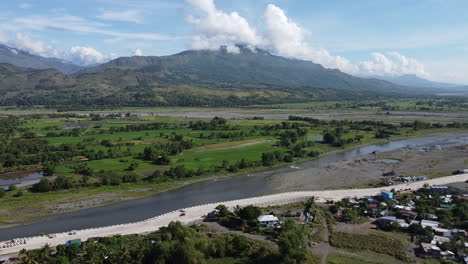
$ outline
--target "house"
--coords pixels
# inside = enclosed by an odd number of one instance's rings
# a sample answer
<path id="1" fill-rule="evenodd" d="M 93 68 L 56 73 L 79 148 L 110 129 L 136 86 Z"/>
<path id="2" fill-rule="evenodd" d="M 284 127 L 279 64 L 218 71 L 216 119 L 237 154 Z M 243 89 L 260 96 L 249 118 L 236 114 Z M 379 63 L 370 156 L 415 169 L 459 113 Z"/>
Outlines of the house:
<path id="1" fill-rule="evenodd" d="M 466 258 L 465 256 L 463 260 L 464 262 L 462 263 L 467 264 L 468 264 L 468 256 Z"/>
<path id="2" fill-rule="evenodd" d="M 430 220 L 438 220 L 438 217 L 434 214 L 427 214 L 427 218 Z"/>
<path id="3" fill-rule="evenodd" d="M 440 244 L 447 242 L 450 242 L 450 238 L 441 236 L 435 235 L 432 240 L 431 243 L 431 244 L 435 245 Z"/>
<path id="4" fill-rule="evenodd" d="M 427 220 L 421 220 L 421 223 L 420 223 L 423 228 L 427 227 L 428 226 L 434 229 L 435 228 L 439 227 L 439 222 L 435 221 Z"/>
<path id="5" fill-rule="evenodd" d="M 385 222 L 392 223 L 397 221 L 397 218 L 394 216 L 384 216 L 379 218 L 375 221 L 380 222 Z"/>
<path id="6" fill-rule="evenodd" d="M 278 226 L 280 225 L 280 221 L 279 220 L 276 216 L 270 215 L 262 215 L 257 218 L 261 226 L 265 227 L 269 227 Z"/>
<path id="7" fill-rule="evenodd" d="M 439 208 L 444 209 L 448 209 L 450 210 L 454 208 L 456 206 L 452 204 L 441 204 L 440 203 Z"/>
<path id="8" fill-rule="evenodd" d="M 391 192 L 382 192 L 381 195 L 382 198 L 385 199 L 393 199 L 393 193 Z"/>
<path id="9" fill-rule="evenodd" d="M 413 218 L 413 219 L 417 217 L 418 215 L 419 214 L 413 211 L 407 210 L 403 210 L 401 213 L 403 216 Z"/>
<path id="10" fill-rule="evenodd" d="M 457 260 L 457 256 L 456 258 L 455 253 L 452 252 L 448 250 L 446 251 L 441 252 L 441 256 L 442 258 L 450 260 L 455 261 Z"/>
<path id="11" fill-rule="evenodd" d="M 0 263 L 6 263 L 10 261 L 10 258 L 8 257 L 0 257 Z"/>
<path id="12" fill-rule="evenodd" d="M 452 235 L 450 230 L 442 228 L 436 227 L 433 228 L 435 234 L 441 236 L 447 237 L 451 237 Z"/>
<path id="13" fill-rule="evenodd" d="M 465 230 L 461 229 L 452 229 L 451 232 L 452 235 L 455 235 L 464 237 L 468 236 L 467 232 Z"/>
<path id="14" fill-rule="evenodd" d="M 424 258 L 440 258 L 441 254 L 441 249 L 437 246 L 432 244 L 426 243 L 421 243 L 420 252 L 420 256 Z"/>
<path id="15" fill-rule="evenodd" d="M 402 219 L 397 219 L 396 221 L 399 227 L 404 228 L 410 227 L 409 226 L 409 224 L 404 221 L 406 220 Z"/>
<path id="16" fill-rule="evenodd" d="M 447 186 L 435 185 L 431 185 L 433 186 L 428 187 L 428 190 L 434 192 L 447 192 L 449 191 L 449 187 Z"/>

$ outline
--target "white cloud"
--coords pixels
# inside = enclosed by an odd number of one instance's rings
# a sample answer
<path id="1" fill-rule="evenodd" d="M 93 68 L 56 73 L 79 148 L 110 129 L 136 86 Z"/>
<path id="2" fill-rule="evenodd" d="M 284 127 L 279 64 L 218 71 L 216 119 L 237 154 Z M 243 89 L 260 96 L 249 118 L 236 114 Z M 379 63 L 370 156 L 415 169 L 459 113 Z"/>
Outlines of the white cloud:
<path id="1" fill-rule="evenodd" d="M 0 22 L 0 27 L 8 28 L 11 31 L 19 31 L 27 29 L 40 31 L 47 30 L 70 31 L 75 32 L 101 35 L 124 39 L 158 40 L 170 40 L 175 39 L 170 36 L 147 32 L 140 32 L 142 33 L 134 32 L 130 33 L 112 30 L 107 29 L 109 25 L 93 21 L 89 21 L 80 17 L 68 15 L 54 15 L 48 16 L 40 16 L 38 15 L 22 17 L 18 17 L 3 23 Z"/>
<path id="2" fill-rule="evenodd" d="M 42 42 L 43 41 L 33 39 L 21 33 L 17 33 L 14 40 L 6 41 L 6 44 L 15 48 L 25 51 L 29 52 L 29 53 L 45 57 L 56 57 L 54 58 L 60 57 L 60 52 L 53 47 Z"/>
<path id="3" fill-rule="evenodd" d="M 137 48 L 137 50 L 136 48 L 133 52 L 133 56 L 143 56 L 143 54 L 142 50 Z"/>
<path id="4" fill-rule="evenodd" d="M 309 60 L 322 65 L 328 68 L 337 68 L 348 72 L 352 72 L 356 70 L 355 66 L 351 64 L 348 60 L 340 56 L 332 56 L 327 50 L 320 48 L 312 48 L 305 40 L 306 31 L 293 21 L 287 17 L 283 10 L 273 4 L 269 4 L 266 9 L 264 16 L 264 20 L 266 27 L 266 32 L 269 42 L 270 40 L 269 47 L 276 53 L 283 56 L 296 58 L 305 60 Z"/>
<path id="5" fill-rule="evenodd" d="M 33 39 L 26 35 L 18 33 L 15 37 L 16 38 L 5 42 L 8 45 L 16 49 L 26 51 L 32 54 L 37 55 L 44 57 L 51 58 L 57 58 L 67 60 L 80 65 L 89 65 L 93 64 L 102 63 L 115 58 L 115 55 L 111 54 L 104 54 L 90 47 L 74 46 L 66 51 L 61 51 L 52 46 L 45 43 L 39 40 Z"/>
<path id="6" fill-rule="evenodd" d="M 119 21 L 128 22 L 138 23 L 142 23 L 142 15 L 140 11 L 136 10 L 127 10 L 123 11 L 105 11 L 96 17 L 103 20 Z"/>
<path id="7" fill-rule="evenodd" d="M 90 47 L 77 46 L 73 46 L 66 55 L 66 59 L 67 59 L 81 65 L 89 65 L 101 63 L 108 61 L 114 58 L 115 58 L 115 56 L 111 54 L 106 55 Z"/>
<path id="8" fill-rule="evenodd" d="M 192 38 L 191 49 L 217 49 L 224 44 L 229 52 L 237 53 L 240 51 L 234 44 L 243 44 L 266 49 L 278 55 L 293 58 L 311 61 L 322 65 L 327 68 L 338 69 L 349 74 L 370 75 L 387 75 L 416 74 L 422 77 L 428 76 L 423 64 L 411 58 L 402 55 L 396 52 L 380 53 L 372 53 L 372 60 L 354 63 L 341 56 L 334 56 L 324 48 L 314 47 L 307 42 L 306 38 L 309 33 L 298 24 L 289 18 L 282 9 L 272 4 L 267 5 L 263 18 L 264 36 L 258 35 L 256 29 L 248 23 L 246 19 L 234 12 L 228 14 L 217 9 L 213 0 L 186 0 L 193 6 L 203 13 L 203 17 L 189 17 L 188 22 L 195 25 L 195 34 Z"/>
<path id="9" fill-rule="evenodd" d="M 191 48 L 196 49 L 217 49 L 222 45 L 232 46 L 229 50 L 234 51 L 232 47 L 236 44 L 246 44 L 256 46 L 263 44 L 263 39 L 258 35 L 255 28 L 249 25 L 246 19 L 241 16 L 236 12 L 226 13 L 219 10 L 216 7 L 213 0 L 187 0 L 189 4 L 195 7 L 204 14 L 200 17 L 189 17 L 188 22 L 195 25 L 196 34 L 192 39 Z"/>
<path id="10" fill-rule="evenodd" d="M 360 62 L 358 66 L 360 74 L 377 75 L 396 75 L 411 74 L 415 74 L 422 77 L 426 77 L 429 75 L 425 70 L 424 65 L 414 59 L 406 57 L 402 55 L 397 52 L 388 52 L 387 56 L 381 53 L 374 52 L 376 53 L 372 53 L 372 61 L 368 61 Z"/>

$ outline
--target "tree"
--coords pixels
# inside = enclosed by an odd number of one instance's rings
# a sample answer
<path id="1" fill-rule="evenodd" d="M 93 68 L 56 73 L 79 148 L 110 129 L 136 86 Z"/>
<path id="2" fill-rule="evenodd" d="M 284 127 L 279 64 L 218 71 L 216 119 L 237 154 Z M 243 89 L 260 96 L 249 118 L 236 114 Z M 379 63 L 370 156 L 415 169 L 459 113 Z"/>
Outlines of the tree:
<path id="1" fill-rule="evenodd" d="M 11 192 L 16 190 L 17 188 L 14 184 L 10 184 L 8 188 L 8 191 Z"/>
<path id="2" fill-rule="evenodd" d="M 242 208 L 239 211 L 239 215 L 237 216 L 241 217 L 241 219 L 249 221 L 255 221 L 261 214 L 261 209 L 255 206 L 250 205 Z"/>
<path id="3" fill-rule="evenodd" d="M 154 164 L 159 165 L 169 165 L 171 161 L 168 155 L 167 154 L 163 154 L 159 156 L 155 159 L 154 160 Z"/>
<path id="4" fill-rule="evenodd" d="M 134 161 L 130 163 L 127 169 L 129 171 L 133 171 L 138 168 L 139 164 L 138 162 Z"/>
<path id="5" fill-rule="evenodd" d="M 221 217 L 225 217 L 229 215 L 230 215 L 230 213 L 228 209 L 225 205 L 218 205 L 215 209 L 219 210 L 218 211 L 218 215 Z"/>
<path id="6" fill-rule="evenodd" d="M 42 167 L 42 171 L 46 176 L 50 176 L 54 174 L 55 170 L 55 165 L 54 165 L 51 163 L 44 163 Z"/>
<path id="7" fill-rule="evenodd" d="M 287 220 L 283 225 L 283 230 L 278 237 L 278 244 L 282 259 L 281 263 L 290 264 L 297 264 L 306 263 L 309 258 L 308 252 L 305 246 L 305 233 L 295 224 L 293 220 Z"/>
<path id="8" fill-rule="evenodd" d="M 36 259 L 35 252 L 30 250 L 28 251 L 24 249 L 22 249 L 19 253 L 19 259 L 18 263 L 23 264 L 39 264 L 38 260 L 37 262 Z"/>
<path id="9" fill-rule="evenodd" d="M 0 198 L 3 198 L 6 194 L 6 192 L 4 188 L 2 187 L 0 187 Z"/>
<path id="10" fill-rule="evenodd" d="M 341 217 L 343 221 L 348 222 L 354 223 L 358 223 L 361 218 L 358 211 L 350 209 L 344 209 Z"/>
<path id="11" fill-rule="evenodd" d="M 31 191 L 34 192 L 48 192 L 52 190 L 52 185 L 48 179 L 44 178 L 43 178 L 39 181 L 40 182 L 33 185 L 32 184 Z"/>

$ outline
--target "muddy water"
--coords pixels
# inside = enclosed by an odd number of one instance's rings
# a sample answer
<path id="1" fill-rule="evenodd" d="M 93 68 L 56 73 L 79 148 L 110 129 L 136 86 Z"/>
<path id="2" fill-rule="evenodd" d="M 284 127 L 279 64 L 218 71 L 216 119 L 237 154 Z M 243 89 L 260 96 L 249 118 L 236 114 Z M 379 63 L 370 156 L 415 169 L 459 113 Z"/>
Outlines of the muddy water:
<path id="1" fill-rule="evenodd" d="M 158 194 L 145 198 L 128 201 L 122 203 L 83 210 L 39 219 L 34 223 L 26 223 L 22 226 L 0 229 L 0 240 L 37 235 L 41 232 L 50 233 L 125 223 L 147 219 L 177 209 L 203 204 L 256 196 L 271 192 L 277 187 L 271 179 L 275 177 L 287 177 L 293 173 L 306 173 L 308 169 L 326 165 L 336 161 L 358 158 L 376 152 L 392 151 L 404 148 L 410 148 L 423 151 L 433 148 L 440 148 L 468 144 L 468 133 L 463 134 L 443 135 L 405 140 L 393 141 L 382 144 L 371 145 L 340 153 L 335 153 L 323 156 L 318 159 L 291 166 L 279 168 L 268 171 L 217 180 L 207 180 L 178 189 Z M 311 189 L 321 189 L 334 186 L 328 186 L 329 179 L 319 179 L 317 186 Z"/>

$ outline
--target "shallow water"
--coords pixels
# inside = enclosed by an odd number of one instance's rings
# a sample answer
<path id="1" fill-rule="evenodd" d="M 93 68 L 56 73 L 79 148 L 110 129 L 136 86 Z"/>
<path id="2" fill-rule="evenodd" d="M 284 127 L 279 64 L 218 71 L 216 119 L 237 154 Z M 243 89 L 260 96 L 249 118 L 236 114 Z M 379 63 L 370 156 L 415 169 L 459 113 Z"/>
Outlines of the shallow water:
<path id="1" fill-rule="evenodd" d="M 7 179 L 1 180 L 0 178 L 0 187 L 7 187 L 12 184 L 13 184 L 18 187 L 21 187 L 31 185 L 36 183 L 44 176 L 44 172 L 36 172 L 25 176 L 12 179 Z"/>
<path id="2" fill-rule="evenodd" d="M 146 198 L 131 200 L 117 204 L 98 207 L 75 212 L 42 218 L 36 223 L 8 228 L 0 229 L 0 241 L 20 237 L 35 236 L 41 232 L 50 233 L 119 224 L 143 220 L 178 209 L 198 205 L 238 199 L 266 194 L 278 187 L 271 183 L 271 178 L 277 175 L 283 176 L 292 172 L 296 173 L 311 168 L 323 166 L 335 161 L 352 159 L 368 155 L 374 152 L 381 152 L 397 150 L 410 146 L 415 149 L 422 149 L 437 145 L 444 146 L 468 145 L 468 133 L 463 134 L 443 135 L 395 141 L 361 147 L 348 151 L 325 155 L 315 160 L 305 162 L 291 166 L 286 166 L 268 171 L 215 180 L 208 180 L 200 182 L 177 189 L 157 194 Z M 325 186 L 328 179 L 323 179 Z M 323 185 L 316 188 L 322 189 Z"/>

